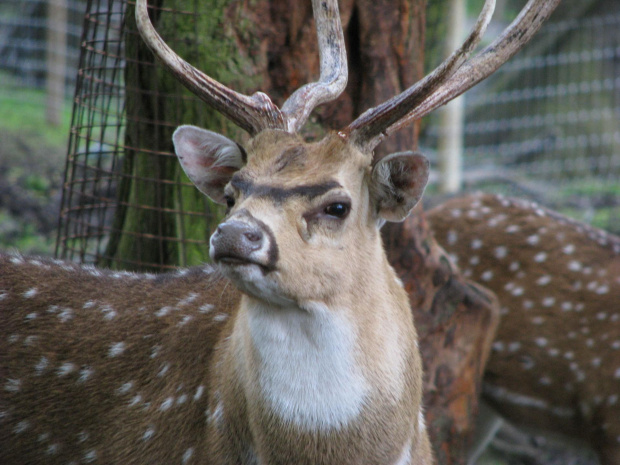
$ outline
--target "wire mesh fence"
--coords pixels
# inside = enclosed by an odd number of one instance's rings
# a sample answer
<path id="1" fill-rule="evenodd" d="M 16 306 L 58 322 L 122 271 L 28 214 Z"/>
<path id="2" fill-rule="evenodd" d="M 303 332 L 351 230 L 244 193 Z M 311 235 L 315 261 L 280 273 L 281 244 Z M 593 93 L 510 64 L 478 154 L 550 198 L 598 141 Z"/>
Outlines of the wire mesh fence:
<path id="1" fill-rule="evenodd" d="M 85 0 L 61 0 L 60 8 L 62 12 L 60 18 L 52 14 L 57 2 L 41 0 L 3 0 L 0 4 L 0 78 L 2 82 L 0 89 L 0 103 L 9 98 L 16 99 L 16 92 L 27 89 L 44 89 L 50 73 L 54 71 L 53 64 L 59 59 L 51 60 L 50 52 L 56 53 L 63 63 L 60 69 L 64 90 L 68 95 L 72 94 L 77 78 L 77 67 L 80 54 L 80 46 L 81 28 L 86 6 Z M 28 101 L 28 95 L 18 93 L 17 97 Z M 59 42 L 55 42 L 54 35 L 59 38 Z"/>
<path id="2" fill-rule="evenodd" d="M 186 266 L 206 260 L 208 232 L 192 234 L 196 220 L 205 223 L 205 218 L 214 217 L 214 207 L 179 173 L 171 142 L 172 130 L 181 123 L 185 105 L 189 102 L 205 106 L 175 82 L 168 88 L 163 88 L 160 80 L 155 77 L 165 73 L 149 54 L 134 45 L 140 41 L 134 22 L 127 19 L 133 14 L 133 3 L 117 0 L 102 2 L 93 0 L 88 3 L 82 39 L 82 48 L 65 176 L 56 254 L 63 258 L 124 269 L 165 269 L 180 265 Z M 188 10 L 155 8 L 158 18 L 168 17 L 173 31 L 176 19 L 200 13 L 200 1 L 183 1 Z M 152 79 L 157 85 L 141 87 L 135 83 Z M 126 79 L 128 73 L 138 74 L 128 84 Z"/>
<path id="3" fill-rule="evenodd" d="M 465 95 L 464 148 L 465 181 L 468 189 L 496 190 L 531 198 L 577 218 L 620 234 L 620 44 L 620 9 L 616 5 L 616 11 L 606 16 L 563 21 L 547 24 L 524 50 L 505 65 L 496 74 Z M 430 125 L 422 144 L 430 148 L 436 145 L 440 132 L 436 125 Z"/>

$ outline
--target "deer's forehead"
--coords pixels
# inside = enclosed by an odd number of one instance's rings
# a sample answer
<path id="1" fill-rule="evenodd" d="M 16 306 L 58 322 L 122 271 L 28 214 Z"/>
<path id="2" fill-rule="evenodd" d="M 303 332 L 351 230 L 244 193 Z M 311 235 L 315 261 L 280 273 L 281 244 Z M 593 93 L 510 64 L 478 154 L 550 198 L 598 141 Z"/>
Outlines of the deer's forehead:
<path id="1" fill-rule="evenodd" d="M 318 142 L 306 143 L 297 136 L 278 132 L 267 132 L 248 143 L 248 164 L 234 175 L 231 181 L 232 186 L 247 194 L 276 197 L 281 201 L 291 196 L 301 196 L 309 198 L 320 196 L 333 189 L 344 188 L 350 189 L 359 183 L 370 166 L 369 159 L 342 141 L 330 136 Z"/>

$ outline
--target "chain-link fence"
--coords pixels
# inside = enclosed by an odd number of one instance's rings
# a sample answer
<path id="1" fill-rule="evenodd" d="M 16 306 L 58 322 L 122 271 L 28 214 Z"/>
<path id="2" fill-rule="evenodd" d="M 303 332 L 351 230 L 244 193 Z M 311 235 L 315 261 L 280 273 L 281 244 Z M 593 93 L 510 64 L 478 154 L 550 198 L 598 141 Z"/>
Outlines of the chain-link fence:
<path id="1" fill-rule="evenodd" d="M 464 140 L 464 181 L 467 189 L 494 190 L 531 198 L 577 218 L 620 234 L 620 5 L 616 5 L 615 11 L 606 16 L 564 21 L 546 24 L 526 48 L 488 79 L 465 95 Z M 440 127 L 430 124 L 421 144 L 432 155 L 440 133 Z"/>
<path id="2" fill-rule="evenodd" d="M 86 0 L 3 0 L 0 4 L 0 79 L 2 83 L 0 87 L 0 106 L 3 100 L 20 98 L 27 102 L 32 99 L 29 95 L 18 91 L 45 88 L 51 74 L 61 73 L 62 89 L 68 96 L 72 95 L 77 78 L 77 67 L 80 54 L 80 40 L 86 4 Z M 54 67 L 60 61 L 61 65 L 58 72 Z"/>

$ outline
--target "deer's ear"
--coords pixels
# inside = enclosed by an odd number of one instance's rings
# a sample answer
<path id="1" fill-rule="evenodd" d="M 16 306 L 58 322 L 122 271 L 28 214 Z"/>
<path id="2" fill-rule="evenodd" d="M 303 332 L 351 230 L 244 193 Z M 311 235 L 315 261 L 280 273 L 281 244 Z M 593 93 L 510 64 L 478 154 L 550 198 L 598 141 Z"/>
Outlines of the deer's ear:
<path id="1" fill-rule="evenodd" d="M 190 125 L 183 125 L 176 129 L 173 135 L 173 140 L 175 151 L 186 174 L 198 189 L 217 203 L 225 203 L 224 196 L 224 188 L 234 173 L 244 165 L 246 160 L 246 155 L 243 149 L 235 142 L 219 134 Z"/>
<path id="2" fill-rule="evenodd" d="M 374 166 L 372 172 L 372 181 L 374 194 L 379 216 L 388 221 L 396 222 L 404 220 L 421 198 L 427 183 L 429 174 L 429 162 L 422 154 L 411 152 L 398 152 L 385 157 Z"/>

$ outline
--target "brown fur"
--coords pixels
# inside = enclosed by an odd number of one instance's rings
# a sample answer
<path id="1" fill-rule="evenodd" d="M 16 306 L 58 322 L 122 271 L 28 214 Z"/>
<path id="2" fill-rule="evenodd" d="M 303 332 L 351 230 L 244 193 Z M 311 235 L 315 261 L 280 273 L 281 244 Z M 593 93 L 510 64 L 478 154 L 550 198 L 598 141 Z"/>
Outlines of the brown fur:
<path id="1" fill-rule="evenodd" d="M 616 465 L 620 447 L 620 238 L 564 217 L 530 202 L 487 195 L 475 195 L 449 201 L 428 212 L 428 219 L 439 243 L 456 258 L 464 275 L 479 281 L 497 294 L 502 308 L 502 317 L 485 376 L 486 398 L 507 418 L 521 424 L 571 435 L 590 441 L 598 451 L 605 465 Z"/>

